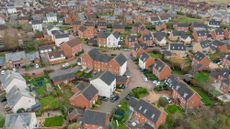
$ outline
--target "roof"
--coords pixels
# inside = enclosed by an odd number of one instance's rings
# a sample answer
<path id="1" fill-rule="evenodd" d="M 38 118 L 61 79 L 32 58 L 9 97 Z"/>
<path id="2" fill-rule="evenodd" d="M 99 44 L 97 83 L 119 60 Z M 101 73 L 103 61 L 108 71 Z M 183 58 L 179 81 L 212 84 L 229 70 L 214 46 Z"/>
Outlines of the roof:
<path id="1" fill-rule="evenodd" d="M 175 90 L 181 97 L 187 101 L 195 92 L 185 83 L 172 75 L 173 76 L 169 76 L 171 77 L 167 78 L 165 82 L 167 83 L 165 84 L 169 86 L 168 87 Z"/>
<path id="2" fill-rule="evenodd" d="M 184 44 L 178 43 L 171 43 L 170 46 L 170 50 L 176 50 L 185 51 L 186 50 L 186 46 Z"/>
<path id="3" fill-rule="evenodd" d="M 140 59 L 143 63 L 144 62 L 149 58 L 149 55 L 144 52 L 141 56 L 140 54 Z"/>
<path id="4" fill-rule="evenodd" d="M 11 61 L 18 61 L 22 59 L 25 59 L 26 57 L 25 51 L 21 51 L 19 52 L 7 53 L 5 54 L 5 58 L 6 62 Z"/>
<path id="5" fill-rule="evenodd" d="M 67 34 L 64 33 L 60 34 L 54 35 L 56 39 L 64 38 L 68 38 L 70 36 Z"/>
<path id="6" fill-rule="evenodd" d="M 32 23 L 33 25 L 38 24 L 42 24 L 42 20 L 33 20 Z"/>
<path id="7" fill-rule="evenodd" d="M 137 36 L 131 35 L 132 36 L 128 36 L 128 40 L 129 42 L 133 42 L 137 41 Z"/>
<path id="8" fill-rule="evenodd" d="M 82 90 L 82 95 L 84 95 L 86 99 L 90 101 L 98 92 L 98 90 L 93 86 L 92 85 L 88 86 L 83 92 Z"/>
<path id="9" fill-rule="evenodd" d="M 230 70 L 228 69 L 217 69 L 213 71 L 210 72 L 212 73 L 208 74 L 214 78 L 218 78 L 220 76 L 225 79 L 229 79 L 230 77 Z"/>
<path id="10" fill-rule="evenodd" d="M 29 52 L 31 53 L 26 53 L 27 60 L 28 58 L 31 62 L 32 61 L 36 59 L 40 59 L 39 53 L 37 52 Z"/>
<path id="11" fill-rule="evenodd" d="M 51 45 L 42 45 L 44 46 L 40 46 L 39 49 L 40 50 L 54 49 L 53 48 L 53 46 Z"/>
<path id="12" fill-rule="evenodd" d="M 116 76 L 116 82 L 127 82 L 128 78 L 127 76 Z"/>
<path id="13" fill-rule="evenodd" d="M 20 73 L 12 71 L 6 71 L 4 75 L 0 76 L 0 80 L 1 82 L 3 87 L 6 88 L 9 84 L 9 82 L 10 84 L 12 80 L 13 81 L 15 79 L 20 80 L 24 82 L 26 82 L 24 78 L 22 77 Z"/>
<path id="14" fill-rule="evenodd" d="M 122 24 L 118 24 L 116 22 L 113 26 L 113 29 L 124 29 L 126 27 Z"/>
<path id="15" fill-rule="evenodd" d="M 88 52 L 88 53 L 91 58 L 96 61 L 104 62 L 108 62 L 112 60 L 113 57 L 110 56 L 106 54 L 99 53 L 99 51 L 97 49 L 93 49 Z"/>
<path id="16" fill-rule="evenodd" d="M 207 36 L 208 34 L 208 32 L 206 31 L 200 30 L 202 31 L 196 31 L 199 37 L 200 36 Z"/>
<path id="17" fill-rule="evenodd" d="M 120 54 L 116 56 L 115 59 L 120 66 L 122 66 L 126 61 L 127 63 L 127 61 L 126 57 L 122 54 Z"/>
<path id="18" fill-rule="evenodd" d="M 98 33 L 97 36 L 99 38 L 107 38 L 109 35 L 109 33 L 105 32 L 100 32 L 102 33 Z"/>
<path id="19" fill-rule="evenodd" d="M 71 40 L 70 40 L 67 42 L 65 43 L 67 44 L 71 47 L 74 47 L 80 44 L 81 44 L 81 43 L 80 39 L 76 38 L 75 38 Z"/>
<path id="20" fill-rule="evenodd" d="M 55 51 L 48 53 L 49 59 L 53 59 L 61 57 L 64 57 L 64 52 L 62 51 Z"/>
<path id="21" fill-rule="evenodd" d="M 86 110 L 83 116 L 80 121 L 82 121 L 83 124 L 95 125 L 100 126 L 105 126 L 107 117 L 107 114 L 105 113 L 94 111 L 90 110 Z"/>
<path id="22" fill-rule="evenodd" d="M 153 38 L 151 33 L 143 35 L 143 40 L 146 41 L 154 39 Z"/>
<path id="23" fill-rule="evenodd" d="M 156 59 L 153 65 L 153 69 L 154 68 L 159 72 L 161 72 L 161 69 L 162 71 L 165 66 L 165 63 L 158 59 Z"/>
<path id="24" fill-rule="evenodd" d="M 134 98 L 132 98 L 129 100 L 128 101 L 129 106 L 133 107 L 135 111 L 141 114 L 150 121 L 156 123 L 158 120 L 160 116 L 161 112 L 159 109 L 149 103 L 146 102 L 142 100 L 138 100 Z"/>
<path id="25" fill-rule="evenodd" d="M 200 44 L 202 48 L 206 48 L 210 46 L 211 41 L 207 40 L 203 41 L 201 41 Z"/>
<path id="26" fill-rule="evenodd" d="M 49 78 L 54 82 L 58 82 L 59 81 L 71 79 L 75 77 L 75 74 L 73 74 L 79 70 L 76 68 L 71 68 L 73 69 L 69 69 L 57 70 L 49 74 Z"/>
<path id="27" fill-rule="evenodd" d="M 163 40 L 165 38 L 166 34 L 165 32 L 156 32 L 154 35 L 155 38 L 159 41 Z"/>
<path id="28" fill-rule="evenodd" d="M 195 59 L 198 61 L 200 61 L 206 57 L 203 53 L 199 52 L 196 52 L 193 57 Z"/>
<path id="29" fill-rule="evenodd" d="M 103 72 L 101 72 L 97 74 L 92 78 L 95 79 L 99 78 L 109 86 L 116 78 L 115 77 L 111 72 L 107 71 Z"/>
<path id="30" fill-rule="evenodd" d="M 120 33 L 119 32 L 115 32 L 113 33 L 112 33 L 115 38 L 118 39 L 120 37 Z"/>
<path id="31" fill-rule="evenodd" d="M 29 126 L 32 121 L 32 119 L 36 118 L 36 116 L 34 112 L 30 113 L 19 113 L 11 114 L 7 114 L 5 120 L 5 128 L 10 129 L 24 129 L 29 128 Z"/>

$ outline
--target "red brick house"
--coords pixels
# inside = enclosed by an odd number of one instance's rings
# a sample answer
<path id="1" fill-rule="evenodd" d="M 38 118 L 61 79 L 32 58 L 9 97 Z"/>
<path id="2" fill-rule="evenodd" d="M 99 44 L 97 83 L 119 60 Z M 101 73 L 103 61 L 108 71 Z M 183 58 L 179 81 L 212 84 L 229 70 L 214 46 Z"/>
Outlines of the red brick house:
<path id="1" fill-rule="evenodd" d="M 136 33 L 140 33 L 141 30 L 145 29 L 143 24 L 139 23 L 135 23 L 132 27 L 132 31 Z"/>
<path id="2" fill-rule="evenodd" d="M 91 110 L 86 110 L 82 118 L 80 118 L 81 128 L 82 129 L 107 129 L 109 125 L 110 121 L 110 119 L 109 114 L 95 111 Z"/>
<path id="3" fill-rule="evenodd" d="M 224 80 L 221 82 L 220 89 L 221 91 L 225 93 L 229 93 L 230 91 L 230 80 Z"/>
<path id="4" fill-rule="evenodd" d="M 88 39 L 93 38 L 96 34 L 93 26 L 81 26 L 78 31 L 78 33 L 80 38 L 84 38 Z"/>
<path id="5" fill-rule="evenodd" d="M 75 55 L 83 51 L 82 43 L 81 43 L 80 39 L 76 38 L 75 38 L 71 40 L 70 40 L 67 42 L 61 44 L 60 48 L 64 53 L 64 55 L 68 58 L 76 57 L 75 56 Z"/>
<path id="6" fill-rule="evenodd" d="M 221 61 L 222 65 L 226 68 L 230 68 L 230 52 L 228 53 L 223 57 L 222 57 Z"/>
<path id="7" fill-rule="evenodd" d="M 132 111 L 131 121 L 135 122 L 141 125 L 149 124 L 149 125 L 155 129 L 157 129 L 162 125 L 164 125 L 166 121 L 167 113 L 159 109 L 151 104 L 146 102 L 143 100 L 138 100 L 134 98 L 131 98 L 128 102 L 131 113 Z"/>
<path id="8" fill-rule="evenodd" d="M 72 26 L 73 31 L 76 32 L 78 31 L 82 24 L 81 25 L 81 21 L 75 21 Z"/>
<path id="9" fill-rule="evenodd" d="M 201 30 L 203 31 L 194 31 L 192 35 L 195 41 L 198 42 L 203 41 L 208 39 L 208 32 Z"/>
<path id="10" fill-rule="evenodd" d="M 173 26 L 176 31 L 180 31 L 187 32 L 189 31 L 189 26 L 190 28 L 189 24 L 185 23 L 175 23 Z"/>
<path id="11" fill-rule="evenodd" d="M 50 64 L 58 64 L 64 62 L 66 58 L 63 51 L 52 51 L 54 52 L 49 52 L 48 55 L 48 60 Z"/>
<path id="12" fill-rule="evenodd" d="M 76 86 L 75 86 L 73 90 L 75 94 L 69 99 L 71 105 L 72 105 L 79 108 L 83 109 L 87 109 L 92 107 L 93 105 L 97 101 L 98 95 L 98 90 L 93 86 L 88 83 L 81 82 Z"/>
<path id="13" fill-rule="evenodd" d="M 102 46 L 106 47 L 107 45 L 107 37 L 111 34 L 104 32 L 100 32 L 102 33 L 98 33 L 97 36 L 97 42 L 98 46 L 102 47 L 100 46 Z"/>
<path id="14" fill-rule="evenodd" d="M 139 41 L 141 44 L 145 44 L 147 46 L 152 46 L 153 44 L 153 37 L 151 33 L 146 34 L 142 35 L 139 39 Z"/>
<path id="15" fill-rule="evenodd" d="M 125 26 L 122 24 L 114 24 L 113 27 L 113 32 L 121 32 L 119 33 L 125 32 Z"/>
<path id="16" fill-rule="evenodd" d="M 107 22 L 100 21 L 96 23 L 96 27 L 98 31 L 102 31 L 107 29 Z"/>
<path id="17" fill-rule="evenodd" d="M 154 63 L 154 59 L 146 53 L 145 52 L 141 55 L 140 55 L 139 60 L 138 64 L 139 62 L 139 67 L 142 69 L 150 69 L 150 68 L 153 64 Z"/>
<path id="18" fill-rule="evenodd" d="M 134 46 L 137 42 L 138 44 L 138 39 L 136 35 L 130 35 L 126 37 L 125 42 L 126 47 L 130 48 L 134 48 Z"/>
<path id="19" fill-rule="evenodd" d="M 168 78 L 171 74 L 171 70 L 169 66 L 159 59 L 156 59 L 153 64 L 152 71 L 153 75 L 154 75 L 160 80 L 164 80 Z"/>
<path id="20" fill-rule="evenodd" d="M 132 56 L 135 58 L 137 58 L 142 54 L 145 52 L 146 46 L 138 44 L 137 42 L 134 46 L 134 48 L 132 52 Z"/>
<path id="21" fill-rule="evenodd" d="M 97 50 L 95 49 L 93 49 L 87 53 L 84 53 L 81 58 L 81 64 L 83 68 L 88 68 L 99 72 L 100 71 L 109 71 L 113 74 L 122 76 L 126 72 L 127 64 L 127 60 L 125 56 L 121 54 L 117 55 L 118 56 L 113 57 L 109 55 L 101 53 Z"/>
<path id="22" fill-rule="evenodd" d="M 230 44 L 222 42 L 218 40 L 214 40 L 211 45 L 211 47 L 212 51 L 216 52 L 217 51 L 225 53 L 228 53 L 230 50 Z"/>
<path id="23" fill-rule="evenodd" d="M 196 52 L 193 57 L 192 62 L 192 67 L 196 67 L 197 70 L 201 70 L 206 69 L 208 68 L 210 63 L 211 63 L 210 59 L 204 54 L 200 52 Z"/>
<path id="24" fill-rule="evenodd" d="M 189 86 L 184 82 L 173 76 L 170 76 L 165 82 L 168 87 L 172 90 L 172 96 L 173 102 L 174 102 L 182 107 L 182 108 L 187 109 L 195 109 L 200 108 L 202 104 L 201 101 L 201 97 L 193 90 L 192 90 L 190 86 Z"/>
<path id="25" fill-rule="evenodd" d="M 167 27 L 165 23 L 160 22 L 155 25 L 155 29 L 158 31 L 162 31 L 167 29 Z"/>
<path id="26" fill-rule="evenodd" d="M 230 38 L 230 28 L 226 28 L 225 30 L 224 28 L 224 37 L 226 38 Z"/>
<path id="27" fill-rule="evenodd" d="M 212 39 L 217 40 L 224 40 L 224 30 L 220 29 L 217 29 L 213 31 L 212 30 L 211 35 Z"/>

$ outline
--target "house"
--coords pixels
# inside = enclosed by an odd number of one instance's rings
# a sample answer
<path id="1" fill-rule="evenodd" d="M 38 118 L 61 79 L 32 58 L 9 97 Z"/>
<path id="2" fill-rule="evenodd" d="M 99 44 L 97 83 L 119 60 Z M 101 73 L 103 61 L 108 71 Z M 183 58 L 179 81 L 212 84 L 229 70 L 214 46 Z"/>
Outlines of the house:
<path id="1" fill-rule="evenodd" d="M 97 34 L 97 43 L 99 47 L 106 47 L 107 45 L 107 38 L 110 34 L 106 32 L 101 32 Z"/>
<path id="2" fill-rule="evenodd" d="M 208 39 L 208 32 L 206 31 L 194 31 L 192 35 L 195 41 L 198 42 L 203 41 Z"/>
<path id="3" fill-rule="evenodd" d="M 13 86 L 10 90 L 6 95 L 7 103 L 7 107 L 11 108 L 11 110 L 15 113 L 20 109 L 28 110 L 29 109 L 34 105 L 36 104 L 35 98 L 30 92 L 25 89 L 20 89 L 16 86 Z"/>
<path id="4" fill-rule="evenodd" d="M 159 15 L 160 22 L 167 23 L 168 22 L 172 19 L 170 15 L 168 14 L 163 14 Z"/>
<path id="5" fill-rule="evenodd" d="M 96 27 L 98 31 L 103 31 L 107 29 L 107 22 L 102 21 L 98 21 L 96 24 Z"/>
<path id="6" fill-rule="evenodd" d="M 174 55 L 178 56 L 183 57 L 187 56 L 186 51 L 186 46 L 184 44 L 180 43 L 170 43 L 169 46 L 168 51 L 169 51 Z"/>
<path id="7" fill-rule="evenodd" d="M 88 68 L 99 72 L 102 71 L 109 71 L 113 74 L 123 76 L 127 69 L 127 60 L 125 56 L 121 54 L 118 55 L 114 57 L 110 56 L 106 54 L 100 53 L 98 50 L 94 49 L 93 49 L 88 52 L 83 54 L 81 58 L 81 64 L 83 68 Z"/>
<path id="8" fill-rule="evenodd" d="M 13 14 L 17 13 L 17 8 L 13 5 L 7 5 L 7 13 L 9 14 Z"/>
<path id="9" fill-rule="evenodd" d="M 219 28 L 221 23 L 221 21 L 217 21 L 217 20 L 212 19 L 208 22 L 208 26 L 214 28 Z"/>
<path id="10" fill-rule="evenodd" d="M 120 33 L 125 31 L 125 26 L 122 24 L 115 23 L 112 28 L 113 30 L 113 32 L 119 32 Z"/>
<path id="11" fill-rule="evenodd" d="M 190 28 L 189 24 L 185 23 L 177 23 L 174 25 L 174 29 L 177 31 L 179 31 L 188 32 L 189 30 L 189 26 Z"/>
<path id="12" fill-rule="evenodd" d="M 221 62 L 224 67 L 226 68 L 230 68 L 230 52 L 229 52 L 225 55 L 223 55 L 225 56 L 221 58 Z"/>
<path id="13" fill-rule="evenodd" d="M 138 39 L 136 35 L 128 35 L 130 36 L 126 36 L 125 43 L 126 47 L 130 48 L 134 48 L 134 46 L 137 42 L 138 44 Z"/>
<path id="14" fill-rule="evenodd" d="M 53 72 L 49 73 L 49 77 L 53 83 L 54 85 L 63 84 L 63 83 L 66 84 L 70 82 L 75 79 L 75 74 L 73 73 L 75 73 L 79 70 L 75 68 L 70 68 L 72 69 L 65 69 L 57 70 Z"/>
<path id="15" fill-rule="evenodd" d="M 50 24 L 47 28 L 47 34 L 53 38 L 51 39 L 55 39 L 52 37 L 54 37 L 52 33 L 54 31 L 59 31 L 60 29 L 61 28 L 51 25 Z"/>
<path id="16" fill-rule="evenodd" d="M 161 22 L 160 18 L 157 16 L 152 16 L 154 17 L 149 17 L 148 21 L 153 25 L 155 25 L 159 23 L 160 22 Z"/>
<path id="17" fill-rule="evenodd" d="M 71 39 L 69 39 L 69 35 L 65 33 L 60 33 L 62 34 L 55 34 L 54 37 L 55 44 L 57 47 L 61 47 L 60 46 L 63 42 L 67 42 Z"/>
<path id="18" fill-rule="evenodd" d="M 200 51 L 201 52 L 208 53 L 210 51 L 210 47 L 211 41 L 207 40 L 203 40 L 205 41 L 200 41 L 202 42 L 192 44 L 193 46 L 193 51 L 196 52 Z"/>
<path id="19" fill-rule="evenodd" d="M 45 22 L 49 23 L 58 22 L 57 15 L 56 13 L 51 12 L 47 14 L 46 13 L 46 17 Z"/>
<path id="20" fill-rule="evenodd" d="M 138 44 L 137 42 L 135 45 L 134 43 L 134 49 L 133 47 L 132 55 L 134 58 L 138 58 L 140 55 L 144 53 L 147 48 L 147 46 Z"/>
<path id="21" fill-rule="evenodd" d="M 82 129 L 107 129 L 107 126 L 108 128 L 110 122 L 109 115 L 109 114 L 96 111 L 90 110 L 86 110 L 84 114 L 83 113 L 83 117 L 80 120 L 81 126 L 82 124 Z"/>
<path id="22" fill-rule="evenodd" d="M 26 65 L 35 64 L 39 64 L 40 60 L 40 58 L 38 52 L 26 53 L 24 52 L 26 51 L 21 51 L 17 52 L 7 53 L 5 55 L 5 65 L 10 68 L 16 68 L 21 67 Z"/>
<path id="23" fill-rule="evenodd" d="M 171 74 L 171 70 L 169 66 L 159 59 L 156 59 L 153 64 L 152 71 L 153 75 L 155 75 L 158 79 L 159 80 L 164 80 L 168 78 Z"/>
<path id="24" fill-rule="evenodd" d="M 167 27 L 165 23 L 159 22 L 155 24 L 155 29 L 158 31 L 162 31 L 167 29 Z"/>
<path id="25" fill-rule="evenodd" d="M 33 20 L 32 23 L 32 28 L 35 33 L 37 31 L 42 32 L 43 30 L 42 21 L 40 20 Z"/>
<path id="26" fill-rule="evenodd" d="M 132 31 L 136 33 L 138 33 L 142 30 L 144 29 L 144 25 L 140 23 L 135 23 L 132 27 Z"/>
<path id="27" fill-rule="evenodd" d="M 39 48 L 39 52 L 40 54 L 52 52 L 54 48 L 54 46 L 52 45 L 42 45 L 44 46 L 39 46 L 38 50 Z"/>
<path id="28" fill-rule="evenodd" d="M 144 34 L 139 38 L 139 42 L 142 44 L 145 44 L 147 46 L 153 46 L 153 37 L 151 33 L 147 33 L 149 34 Z"/>
<path id="29" fill-rule="evenodd" d="M 228 80 L 224 80 L 221 82 L 220 89 L 223 93 L 229 93 L 230 91 L 230 79 L 226 79 Z"/>
<path id="30" fill-rule="evenodd" d="M 198 51 L 198 52 L 195 53 L 192 60 L 192 67 L 193 67 L 198 70 L 200 70 L 208 68 L 210 63 L 211 63 L 210 59 L 204 54 Z"/>
<path id="31" fill-rule="evenodd" d="M 21 113 L 7 114 L 5 118 L 5 123 L 4 127 L 7 129 L 17 129 L 15 128 L 22 129 L 30 129 L 37 128 L 38 126 L 37 117 L 36 119 L 36 114 L 33 112 L 29 113 Z"/>
<path id="32" fill-rule="evenodd" d="M 230 28 L 226 28 L 225 30 L 224 28 L 224 36 L 227 40 L 228 39 L 230 38 Z"/>
<path id="33" fill-rule="evenodd" d="M 111 72 L 105 71 L 107 72 L 101 72 L 95 75 L 91 81 L 90 80 L 90 84 L 92 84 L 98 91 L 98 95 L 108 97 L 106 98 L 110 98 L 113 94 L 114 90 L 115 92 L 116 84 L 116 78 Z"/>
<path id="34" fill-rule="evenodd" d="M 76 21 L 74 22 L 73 23 L 72 28 L 74 32 L 77 32 L 81 26 L 82 24 L 82 22 L 80 21 Z"/>
<path id="35" fill-rule="evenodd" d="M 169 39 L 173 41 L 177 41 L 180 40 L 181 35 L 186 35 L 185 32 L 181 31 L 174 31 L 170 33 L 169 38 Z"/>
<path id="36" fill-rule="evenodd" d="M 107 38 L 106 46 L 109 48 L 120 48 L 121 47 L 120 42 L 121 40 L 119 32 L 115 31 L 116 32 L 111 33 Z"/>
<path id="37" fill-rule="evenodd" d="M 227 53 L 230 51 L 230 45 L 227 43 L 222 42 L 218 40 L 214 40 L 211 44 L 210 46 L 213 52 L 220 51 L 218 52 Z"/>
<path id="38" fill-rule="evenodd" d="M 149 69 L 152 65 L 154 63 L 154 59 L 146 53 L 145 52 L 141 55 L 140 55 L 139 59 L 138 64 L 141 69 Z"/>
<path id="39" fill-rule="evenodd" d="M 96 34 L 94 28 L 94 26 L 81 26 L 78 31 L 78 34 L 80 38 L 84 38 L 88 39 L 93 38 Z"/>
<path id="40" fill-rule="evenodd" d="M 48 60 L 50 64 L 58 64 L 64 62 L 66 58 L 63 51 L 61 50 L 62 51 L 57 51 L 49 52 L 48 55 Z"/>
<path id="41" fill-rule="evenodd" d="M 1 75 L 0 78 L 1 85 L 1 89 L 5 90 L 7 94 L 14 86 L 17 86 L 17 88 L 22 89 L 28 88 L 27 87 L 26 82 L 24 78 L 22 77 L 20 73 L 12 71 L 6 71 L 5 74 Z"/>
<path id="42" fill-rule="evenodd" d="M 182 107 L 182 108 L 187 109 L 195 109 L 200 108 L 202 104 L 201 101 L 201 97 L 189 86 L 184 82 L 173 76 L 171 76 L 165 80 L 166 85 L 172 90 L 172 96 L 173 102 L 174 102 Z"/>
<path id="43" fill-rule="evenodd" d="M 196 22 L 192 23 L 190 27 L 193 32 L 196 31 L 205 31 L 207 28 L 207 26 L 201 23 L 197 23 Z"/>
<path id="44" fill-rule="evenodd" d="M 96 103 L 98 96 L 98 91 L 95 87 L 88 83 L 86 84 L 81 84 L 85 82 L 80 82 L 76 87 L 78 90 L 78 92 L 75 92 L 75 93 L 69 100 L 71 104 L 72 105 L 79 108 L 85 109 L 90 108 Z"/>
<path id="45" fill-rule="evenodd" d="M 157 45 L 161 46 L 165 46 L 167 42 L 166 37 L 166 33 L 164 32 L 158 32 L 154 33 L 154 41 Z"/>
<path id="46" fill-rule="evenodd" d="M 219 28 L 215 30 L 210 33 L 213 40 L 224 40 L 224 30 Z"/>
<path id="47" fill-rule="evenodd" d="M 152 105 L 152 104 L 145 102 L 147 101 L 142 100 L 138 100 L 135 98 L 131 98 L 128 102 L 129 108 L 131 112 L 131 120 L 136 123 L 142 125 L 148 124 L 151 127 L 155 129 L 158 129 L 160 126 L 165 124 L 166 122 L 167 113 L 162 110 L 158 109 L 157 107 Z"/>
<path id="48" fill-rule="evenodd" d="M 64 53 L 64 54 L 67 58 L 71 58 L 76 56 L 75 55 L 81 52 L 83 52 L 83 49 L 82 44 L 80 40 L 81 39 L 75 38 L 73 39 L 68 41 L 61 44 L 60 48 Z"/>
<path id="49" fill-rule="evenodd" d="M 184 43 L 187 44 L 191 44 L 192 40 L 192 38 L 188 35 L 184 33 L 183 32 L 180 36 L 179 40 Z"/>

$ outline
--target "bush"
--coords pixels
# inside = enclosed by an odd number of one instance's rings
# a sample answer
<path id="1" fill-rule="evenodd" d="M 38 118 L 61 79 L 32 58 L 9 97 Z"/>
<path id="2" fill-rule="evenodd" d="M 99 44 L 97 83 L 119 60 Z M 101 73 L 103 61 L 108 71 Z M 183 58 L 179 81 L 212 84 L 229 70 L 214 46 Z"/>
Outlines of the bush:
<path id="1" fill-rule="evenodd" d="M 167 99 L 164 97 L 160 97 L 159 100 L 158 104 L 162 107 L 166 107 L 169 103 Z"/>
<path id="2" fill-rule="evenodd" d="M 138 99 L 148 95 L 148 90 L 146 88 L 142 87 L 139 87 L 135 88 L 128 94 L 133 97 L 138 98 Z"/>

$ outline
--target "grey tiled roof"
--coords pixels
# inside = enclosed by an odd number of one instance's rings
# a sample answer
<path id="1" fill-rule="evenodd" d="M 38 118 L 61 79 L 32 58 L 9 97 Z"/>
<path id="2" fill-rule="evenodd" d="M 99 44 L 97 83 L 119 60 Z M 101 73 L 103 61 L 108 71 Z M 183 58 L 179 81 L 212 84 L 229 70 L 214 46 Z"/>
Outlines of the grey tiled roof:
<path id="1" fill-rule="evenodd" d="M 149 57 L 149 55 L 145 53 L 141 54 L 143 55 L 140 55 L 140 61 L 141 59 L 144 63 Z"/>
<path id="2" fill-rule="evenodd" d="M 99 53 L 99 51 L 95 49 L 93 49 L 88 52 L 88 53 L 91 58 L 96 61 L 104 62 L 108 62 L 112 60 L 113 57 L 110 56 L 105 54 Z"/>
<path id="3" fill-rule="evenodd" d="M 205 55 L 204 54 L 200 52 L 197 52 L 195 53 L 193 58 L 194 58 L 198 61 L 200 61 L 205 58 Z"/>
<path id="4" fill-rule="evenodd" d="M 6 62 L 11 61 L 18 61 L 22 59 L 26 59 L 26 55 L 24 51 L 19 51 L 21 52 L 7 53 L 5 54 L 5 58 Z"/>
<path id="5" fill-rule="evenodd" d="M 166 34 L 165 32 L 156 32 L 154 35 L 155 38 L 159 41 L 160 41 L 165 38 Z"/>
<path id="6" fill-rule="evenodd" d="M 103 81 L 108 85 L 109 85 L 116 79 L 114 75 L 110 72 L 108 71 L 104 71 L 106 72 L 101 72 L 97 74 L 92 78 L 95 79 L 99 78 Z"/>
<path id="7" fill-rule="evenodd" d="M 153 66 L 158 72 L 162 72 L 160 71 L 164 69 L 163 68 L 165 67 L 165 64 L 160 60 L 155 60 L 154 64 L 153 65 Z"/>
<path id="8" fill-rule="evenodd" d="M 83 124 L 87 124 L 92 125 L 102 126 L 104 127 L 106 123 L 106 113 L 99 112 L 90 110 L 86 110 L 83 116 L 80 121 L 82 121 Z"/>
<path id="9" fill-rule="evenodd" d="M 175 50 L 180 51 L 178 50 L 182 51 L 185 51 L 186 49 L 185 45 L 180 43 L 171 43 L 170 46 L 170 50 Z"/>
<path id="10" fill-rule="evenodd" d="M 115 57 L 115 59 L 119 64 L 121 67 L 126 61 L 127 63 L 127 59 L 126 58 L 123 54 L 119 54 L 119 55 Z"/>
<path id="11" fill-rule="evenodd" d="M 98 90 L 93 86 L 92 85 L 88 86 L 83 92 L 82 90 L 82 94 L 86 97 L 86 99 L 90 101 L 98 92 Z"/>
<path id="12" fill-rule="evenodd" d="M 200 44 L 202 48 L 206 48 L 209 47 L 211 42 L 209 40 L 205 40 L 205 41 L 200 42 Z"/>
<path id="13" fill-rule="evenodd" d="M 4 75 L 0 76 L 0 80 L 2 84 L 2 85 L 5 89 L 13 79 L 17 79 L 25 82 L 25 79 L 21 76 L 22 75 L 16 72 L 10 71 L 6 71 Z"/>

